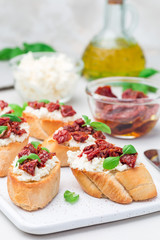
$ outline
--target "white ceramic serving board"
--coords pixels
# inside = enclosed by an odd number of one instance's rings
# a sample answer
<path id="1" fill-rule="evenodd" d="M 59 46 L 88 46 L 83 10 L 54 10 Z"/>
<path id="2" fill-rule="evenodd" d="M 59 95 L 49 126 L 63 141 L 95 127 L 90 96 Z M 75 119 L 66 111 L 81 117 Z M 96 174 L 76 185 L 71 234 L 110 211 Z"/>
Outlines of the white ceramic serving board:
<path id="1" fill-rule="evenodd" d="M 98 199 L 91 197 L 82 191 L 80 187 L 69 168 L 63 168 L 61 171 L 61 181 L 59 193 L 48 206 L 41 210 L 33 212 L 28 212 L 21 209 L 13 204 L 9 198 L 7 190 L 6 181 L 8 179 L 4 178 L 0 179 L 0 209 L 10 220 L 16 227 L 25 232 L 35 234 L 45 234 L 57 232 L 87 226 L 120 220 L 155 212 L 160 210 L 160 173 L 149 164 L 149 168 L 155 183 L 158 191 L 158 195 L 155 199 L 143 202 L 132 203 L 128 205 L 123 205 L 112 202 L 107 199 Z M 66 189 L 74 191 L 80 195 L 79 202 L 72 204 L 65 202 L 63 195 Z M 149 163 L 145 161 L 147 167 Z"/>

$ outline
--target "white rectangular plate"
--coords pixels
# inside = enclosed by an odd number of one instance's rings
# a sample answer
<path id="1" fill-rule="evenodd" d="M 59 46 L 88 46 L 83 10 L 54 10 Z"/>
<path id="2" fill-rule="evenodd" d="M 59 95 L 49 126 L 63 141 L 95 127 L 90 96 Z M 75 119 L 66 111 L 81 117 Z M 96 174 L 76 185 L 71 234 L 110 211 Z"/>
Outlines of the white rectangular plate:
<path id="1" fill-rule="evenodd" d="M 158 211 L 160 210 L 160 175 L 158 171 L 152 167 L 149 163 L 145 161 L 145 164 L 149 170 L 153 178 L 157 188 L 158 196 L 154 199 L 147 201 L 142 202 L 132 203 L 128 205 L 123 205 L 112 202 L 107 199 L 98 199 L 91 197 L 82 191 L 79 185 L 74 177 L 71 172 L 70 168 L 63 168 L 61 171 L 61 180 L 59 193 L 48 206 L 41 210 L 33 212 L 28 212 L 21 209 L 13 204 L 10 199 L 8 195 L 6 183 L 7 178 L 0 178 L 0 207 L 1 211 L 5 214 L 16 227 L 25 232 L 35 234 L 45 234 L 57 232 L 81 227 L 104 223 L 110 222 L 142 215 Z M 65 190 L 74 191 L 80 195 L 79 201 L 74 204 L 70 204 L 66 202 L 63 197 Z"/>

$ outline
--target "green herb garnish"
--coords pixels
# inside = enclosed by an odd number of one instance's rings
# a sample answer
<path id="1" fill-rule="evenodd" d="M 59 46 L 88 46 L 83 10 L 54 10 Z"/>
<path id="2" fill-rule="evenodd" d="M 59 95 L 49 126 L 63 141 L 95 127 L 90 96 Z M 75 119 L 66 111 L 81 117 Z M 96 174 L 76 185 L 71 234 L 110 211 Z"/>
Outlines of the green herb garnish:
<path id="1" fill-rule="evenodd" d="M 31 51 L 32 52 L 55 52 L 55 50 L 50 46 L 46 44 L 42 43 L 32 43 L 34 44 L 23 43 L 22 47 L 6 48 L 5 48 L 1 50 L 0 51 L 0 61 L 2 61 L 9 60 L 16 56 L 23 54 L 24 54 Z"/>
<path id="2" fill-rule="evenodd" d="M 37 141 L 32 141 L 31 144 L 35 147 L 33 148 L 37 149 L 38 145 L 42 144 L 41 143 Z"/>
<path id="3" fill-rule="evenodd" d="M 91 119 L 87 118 L 89 117 L 85 115 L 82 115 L 83 118 L 85 122 L 86 123 L 82 126 L 86 126 L 88 125 L 92 127 L 97 131 L 101 131 L 108 134 L 111 134 L 111 130 L 109 126 L 104 123 L 98 122 L 91 122 Z"/>
<path id="4" fill-rule="evenodd" d="M 78 201 L 79 199 L 79 195 L 74 192 L 69 192 L 71 191 L 67 190 L 64 192 L 64 197 L 66 201 L 70 203 L 74 203 Z"/>
<path id="5" fill-rule="evenodd" d="M 122 84 L 121 82 L 122 89 L 123 87 L 122 91 L 124 91 L 128 89 L 131 89 L 135 91 L 140 91 L 144 93 L 145 94 L 147 94 L 149 92 L 153 92 L 153 93 L 157 92 L 158 89 L 156 87 L 150 86 L 146 84 L 138 83 L 133 83 L 123 82 Z"/>
<path id="6" fill-rule="evenodd" d="M 62 102 L 59 102 L 59 105 L 66 105 Z"/>
<path id="7" fill-rule="evenodd" d="M 14 115 L 19 116 L 17 117 L 21 117 L 22 116 L 23 108 L 16 104 L 9 104 L 10 108 L 14 111 Z"/>
<path id="8" fill-rule="evenodd" d="M 17 160 L 16 165 L 17 167 L 18 163 L 20 164 L 24 162 L 25 160 L 30 159 L 32 160 L 37 159 L 39 163 L 40 161 L 41 163 L 41 161 L 38 155 L 33 153 L 30 153 L 32 154 L 22 156 L 22 157 Z"/>
<path id="9" fill-rule="evenodd" d="M 6 130 L 9 128 L 6 126 L 0 126 L 0 134 L 1 134 Z"/>
<path id="10" fill-rule="evenodd" d="M 26 103 L 25 101 L 22 107 L 22 111 L 24 111 L 28 105 L 27 101 Z"/>
<path id="11" fill-rule="evenodd" d="M 47 148 L 43 147 L 40 149 L 47 151 L 49 153 L 50 152 Z"/>
<path id="12" fill-rule="evenodd" d="M 2 117 L 6 117 L 10 118 L 11 121 L 16 122 L 21 122 L 22 120 L 20 118 L 13 114 L 4 114 L 0 116 Z"/>
<path id="13" fill-rule="evenodd" d="M 159 72 L 158 70 L 151 68 L 145 68 L 147 69 L 143 69 L 139 74 L 139 77 L 146 78 L 147 78 Z"/>
<path id="14" fill-rule="evenodd" d="M 42 102 L 48 104 L 46 103 L 50 103 L 50 101 L 46 99 L 41 99 L 43 100 L 39 100 L 38 102 Z"/>
<path id="15" fill-rule="evenodd" d="M 109 170 L 114 169 L 119 163 L 121 157 L 126 154 L 135 154 L 137 152 L 133 145 L 125 145 L 122 150 L 123 152 L 124 153 L 120 156 L 114 157 L 109 157 L 105 159 L 104 160 L 103 164 L 103 168 Z"/>

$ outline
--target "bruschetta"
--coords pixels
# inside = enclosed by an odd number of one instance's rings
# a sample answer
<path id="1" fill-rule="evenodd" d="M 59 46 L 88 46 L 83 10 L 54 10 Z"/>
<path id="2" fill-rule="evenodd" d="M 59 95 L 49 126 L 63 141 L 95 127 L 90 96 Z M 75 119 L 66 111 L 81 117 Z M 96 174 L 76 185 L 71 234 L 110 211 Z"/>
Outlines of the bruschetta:
<path id="1" fill-rule="evenodd" d="M 122 148 L 114 146 L 113 144 L 109 143 L 104 140 L 97 140 L 95 144 L 85 147 L 82 151 L 76 152 L 68 151 L 68 162 L 73 173 L 83 190 L 88 194 L 94 197 L 99 198 L 107 198 L 115 202 L 123 204 L 128 204 L 134 201 L 141 201 L 156 197 L 157 193 L 155 185 L 150 174 L 146 168 L 143 164 L 139 162 L 137 153 L 131 154 L 124 154 Z M 110 166 L 107 170 L 104 162 L 107 162 Z"/>
<path id="2" fill-rule="evenodd" d="M 39 145 L 35 147 L 33 143 L 29 143 L 29 144 L 25 146 L 15 159 L 9 169 L 7 181 L 8 192 L 10 197 L 14 204 L 15 204 L 23 209 L 28 211 L 32 211 L 36 210 L 40 208 L 44 208 L 57 194 L 59 189 L 60 173 L 60 164 L 58 159 L 55 154 L 50 152 L 46 149 L 43 148 Z"/>
<path id="3" fill-rule="evenodd" d="M 92 128 L 94 127 L 87 126 L 83 126 L 85 125 L 85 121 L 81 118 L 74 121 L 73 124 L 69 124 L 65 126 L 60 128 L 53 134 L 42 143 L 42 146 L 46 147 L 51 151 L 55 151 L 57 156 L 60 161 L 62 167 L 67 166 L 68 166 L 68 161 L 67 163 L 68 158 L 67 153 L 69 151 L 77 151 L 84 148 L 86 146 L 95 143 L 96 139 L 104 139 L 106 138 L 104 134 L 100 131 L 97 131 Z"/>
<path id="4" fill-rule="evenodd" d="M 78 116 L 74 109 L 73 110 L 72 106 L 59 104 L 59 102 L 54 103 L 47 100 L 44 100 L 40 101 L 28 102 L 26 107 L 23 113 L 23 117 L 26 119 L 30 126 L 30 136 L 38 139 L 43 140 L 48 137 L 59 128 L 69 123 L 71 123 L 78 118 Z"/>
<path id="5" fill-rule="evenodd" d="M 29 137 L 29 126 L 27 122 L 22 118 L 17 117 L 12 114 L 6 114 L 1 116 L 0 119 L 0 177 L 8 176 L 7 175 L 9 167 L 20 150 L 28 143 Z"/>

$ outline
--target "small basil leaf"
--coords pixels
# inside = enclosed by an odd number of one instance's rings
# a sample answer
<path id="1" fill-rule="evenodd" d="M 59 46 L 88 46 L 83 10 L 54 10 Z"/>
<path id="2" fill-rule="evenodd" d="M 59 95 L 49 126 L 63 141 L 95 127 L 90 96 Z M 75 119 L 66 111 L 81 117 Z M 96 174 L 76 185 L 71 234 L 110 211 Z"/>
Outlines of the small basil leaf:
<path id="1" fill-rule="evenodd" d="M 22 115 L 23 110 L 19 105 L 15 104 L 9 104 L 10 107 L 13 111 L 14 109 L 14 115 L 15 115 L 19 117 L 23 116 Z"/>
<path id="2" fill-rule="evenodd" d="M 0 59 L 1 61 L 8 60 L 10 59 L 11 51 L 12 53 L 12 48 L 5 48 L 1 50 L 0 51 Z"/>
<path id="3" fill-rule="evenodd" d="M 1 134 L 6 130 L 9 128 L 6 126 L 0 126 L 0 134 Z"/>
<path id="4" fill-rule="evenodd" d="M 24 50 L 26 53 L 30 51 L 33 52 L 44 52 L 42 51 L 47 52 L 55 52 L 55 50 L 50 46 L 46 44 L 42 43 L 32 43 L 34 44 L 23 43 L 24 49 Z"/>
<path id="5" fill-rule="evenodd" d="M 111 134 L 111 130 L 109 126 L 108 127 L 105 123 L 97 122 L 92 122 L 91 121 L 90 126 L 94 128 L 95 130 L 104 132 L 105 133 Z"/>
<path id="6" fill-rule="evenodd" d="M 22 120 L 20 118 L 13 114 L 4 114 L 0 116 L 2 117 L 6 117 L 10 118 L 11 121 L 16 122 L 21 122 Z"/>
<path id="7" fill-rule="evenodd" d="M 41 143 L 37 141 L 32 141 L 31 143 L 34 147 L 35 148 L 37 149 L 38 145 L 42 144 Z"/>
<path id="8" fill-rule="evenodd" d="M 133 154 L 137 153 L 137 152 L 133 145 L 129 144 L 131 145 L 125 145 L 123 148 L 123 155 L 126 154 Z"/>
<path id="9" fill-rule="evenodd" d="M 104 160 L 103 164 L 103 168 L 109 170 L 114 169 L 119 163 L 120 157 L 119 156 L 117 157 L 109 157 L 105 159 Z"/>
<path id="10" fill-rule="evenodd" d="M 50 152 L 47 148 L 43 147 L 40 149 L 47 151 L 49 153 Z"/>
<path id="11" fill-rule="evenodd" d="M 25 101 L 22 107 L 22 111 L 24 111 L 28 105 L 27 101 L 26 103 Z"/>
<path id="12" fill-rule="evenodd" d="M 84 118 L 85 124 L 82 126 L 90 125 L 91 121 L 88 117 L 89 116 L 83 115 L 82 114 L 83 120 Z"/>
<path id="13" fill-rule="evenodd" d="M 20 164 L 23 163 L 25 160 L 30 159 L 32 160 L 37 159 L 40 163 L 41 161 L 38 155 L 33 153 L 30 153 L 32 154 L 22 156 L 22 157 L 17 160 L 16 165 L 17 166 L 19 162 Z"/>
<path id="14" fill-rule="evenodd" d="M 50 101 L 46 99 L 41 99 L 43 100 L 39 100 L 38 102 L 42 102 L 48 104 L 46 103 L 50 103 Z"/>
<path id="15" fill-rule="evenodd" d="M 8 59 L 12 59 L 12 58 L 25 53 L 24 52 L 24 51 L 18 47 L 14 47 L 16 48 L 13 48 L 10 54 L 10 58 Z"/>
<path id="16" fill-rule="evenodd" d="M 70 203 L 74 203 L 78 201 L 79 199 L 79 195 L 74 192 L 69 192 L 71 191 L 67 190 L 64 192 L 64 197 L 66 201 Z"/>
<path id="17" fill-rule="evenodd" d="M 147 69 L 143 69 L 139 74 L 139 77 L 146 78 L 147 78 L 159 72 L 158 70 L 151 68 L 145 68 Z"/>

